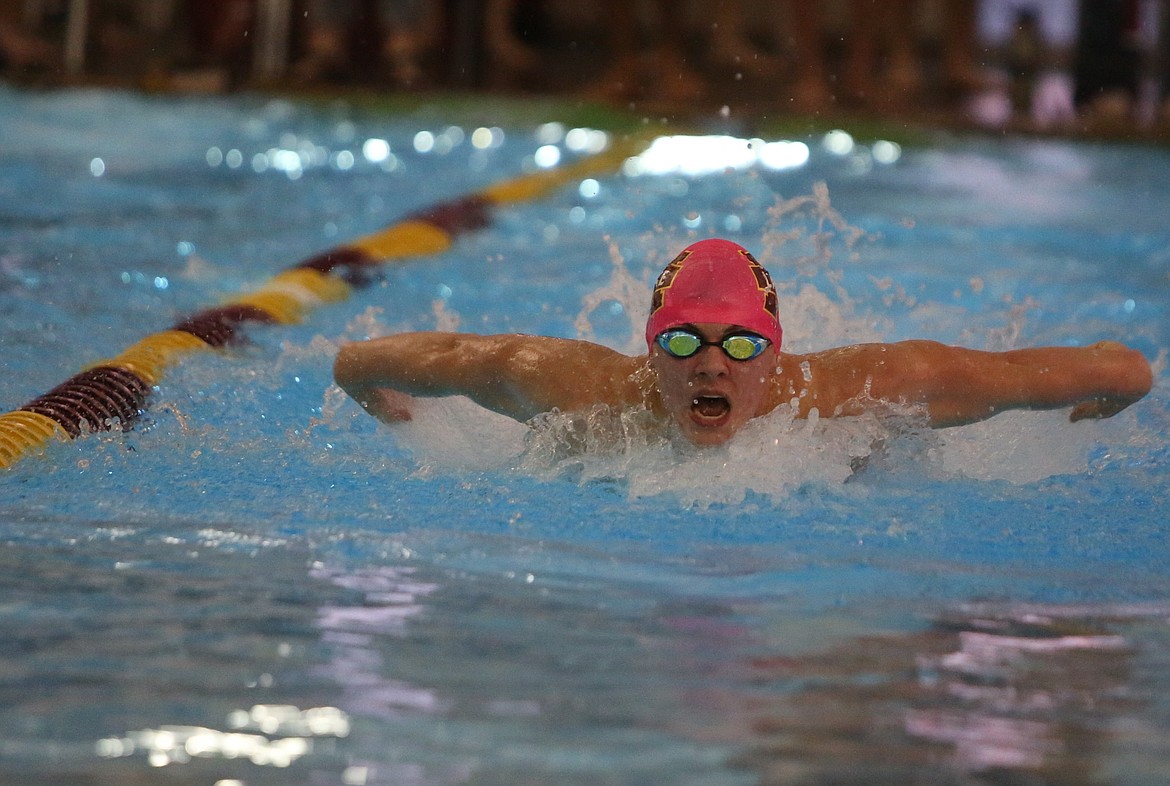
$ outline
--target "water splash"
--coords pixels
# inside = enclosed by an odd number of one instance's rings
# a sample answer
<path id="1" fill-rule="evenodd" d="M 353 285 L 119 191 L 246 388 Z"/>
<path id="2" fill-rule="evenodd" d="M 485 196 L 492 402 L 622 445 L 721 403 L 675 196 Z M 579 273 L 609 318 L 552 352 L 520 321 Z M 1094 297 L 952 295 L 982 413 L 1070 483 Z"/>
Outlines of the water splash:
<path id="1" fill-rule="evenodd" d="M 418 463 L 417 477 L 426 477 L 436 472 L 478 472 L 510 468 L 523 448 L 527 427 L 509 418 L 481 408 L 465 397 L 450 397 L 439 399 L 417 400 L 412 419 L 394 427 L 395 436 L 407 448 Z"/>
<path id="2" fill-rule="evenodd" d="M 543 417 L 530 437 L 519 467 L 536 475 L 567 476 L 579 482 L 617 482 L 625 487 L 630 498 L 670 496 L 687 505 L 741 504 L 750 493 L 781 499 L 808 485 L 838 485 L 849 480 L 878 445 L 916 439 L 911 433 L 873 415 L 834 421 L 815 417 L 798 419 L 790 407 L 782 407 L 761 418 L 729 444 L 716 448 L 697 449 L 670 439 L 642 410 L 617 414 L 601 407 L 583 415 L 556 413 Z"/>
<path id="3" fill-rule="evenodd" d="M 861 467 L 868 482 L 879 482 L 884 473 L 912 471 L 933 477 L 963 477 L 1024 483 L 1086 471 L 1103 443 L 1125 441 L 1134 422 L 1126 419 L 1069 426 L 1066 413 L 1006 413 L 982 424 L 936 431 L 924 428 L 920 413 L 891 411 L 855 418 L 798 420 L 785 407 L 760 420 L 722 449 L 697 451 L 673 445 L 643 410 L 616 414 L 603 407 L 584 413 L 550 413 L 525 426 L 481 409 L 464 398 L 420 402 L 413 422 L 395 428 L 395 437 L 418 461 L 418 473 L 514 469 L 537 476 L 568 477 L 583 483 L 615 480 L 633 497 L 672 495 L 690 504 L 739 503 L 750 493 L 782 498 L 809 484 L 837 486 L 857 478 Z M 827 185 L 818 182 L 807 195 L 774 198 L 758 253 L 778 282 L 786 352 L 806 352 L 850 343 L 883 341 L 893 330 L 885 309 L 895 304 L 921 311 L 943 306 L 909 294 L 897 280 L 855 275 L 864 262 L 860 244 L 875 239 L 834 209 Z M 648 265 L 638 276 L 631 271 L 630 252 L 608 235 L 609 273 L 605 282 L 583 295 L 574 325 L 579 338 L 603 343 L 631 355 L 645 352 L 642 331 L 656 269 Z M 970 345 L 995 350 L 1016 348 L 1039 304 L 1031 299 L 1005 305 L 999 327 L 966 332 Z M 659 262 L 647 248 L 669 256 L 662 233 L 654 233 L 637 243 L 645 262 Z M 460 317 L 439 300 L 433 310 L 437 329 L 457 329 Z M 375 313 L 368 312 L 347 327 L 349 333 L 379 334 Z"/>
<path id="4" fill-rule="evenodd" d="M 849 260 L 854 262 L 859 259 L 855 251 L 856 245 L 868 235 L 863 229 L 850 225 L 846 219 L 832 207 L 827 184 L 823 182 L 816 182 L 810 194 L 784 199 L 778 195 L 775 204 L 767 210 L 770 225 L 763 238 L 762 256 L 769 260 L 788 259 L 787 266 L 799 275 L 810 278 L 826 273 L 833 273 L 830 263 L 834 256 L 834 243 L 839 241 Z M 803 242 L 811 246 L 804 254 L 793 253 L 790 247 Z M 851 299 L 843 287 L 837 286 L 835 294 L 845 303 Z M 838 273 L 830 277 L 839 285 L 840 277 Z M 811 222 L 811 231 L 803 225 L 806 219 Z"/>
<path id="5" fill-rule="evenodd" d="M 586 295 L 575 321 L 575 328 L 579 339 L 604 343 L 608 339 L 617 341 L 619 350 L 632 355 L 640 354 L 643 350 L 642 326 L 648 317 L 651 288 L 646 281 L 635 278 L 628 270 L 618 245 L 607 236 L 606 240 L 611 265 L 610 276 L 607 282 Z M 611 327 L 606 336 L 599 336 L 592 319 L 606 303 L 610 306 L 610 316 L 623 315 L 624 325 L 614 325 L 614 319 L 606 320 Z M 623 328 L 627 336 L 623 339 L 620 334 Z"/>

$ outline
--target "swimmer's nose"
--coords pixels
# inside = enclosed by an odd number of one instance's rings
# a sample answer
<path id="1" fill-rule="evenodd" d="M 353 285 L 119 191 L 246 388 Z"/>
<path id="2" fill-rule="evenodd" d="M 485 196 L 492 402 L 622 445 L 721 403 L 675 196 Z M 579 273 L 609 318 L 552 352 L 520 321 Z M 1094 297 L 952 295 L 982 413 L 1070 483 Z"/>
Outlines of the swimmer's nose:
<path id="1" fill-rule="evenodd" d="M 713 376 L 718 376 L 727 373 L 730 360 L 720 346 L 707 345 L 700 348 L 695 357 L 695 369 L 697 373 Z"/>

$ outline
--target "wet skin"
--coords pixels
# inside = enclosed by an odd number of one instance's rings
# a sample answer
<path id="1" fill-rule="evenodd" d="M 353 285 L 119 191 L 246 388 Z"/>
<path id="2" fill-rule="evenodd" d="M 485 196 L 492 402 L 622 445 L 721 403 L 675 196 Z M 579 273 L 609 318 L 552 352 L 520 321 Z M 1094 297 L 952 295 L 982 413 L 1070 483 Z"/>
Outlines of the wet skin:
<path id="1" fill-rule="evenodd" d="M 785 404 L 798 416 L 842 417 L 887 410 L 891 404 L 920 410 L 930 426 L 941 428 L 977 422 L 1009 409 L 1047 409 L 1071 407 L 1070 420 L 1112 416 L 1150 392 L 1153 370 L 1140 352 L 1108 340 L 1084 347 L 1037 347 L 993 353 L 920 340 L 849 345 L 805 354 L 780 353 L 773 346 L 749 361 L 731 360 L 719 346 L 705 346 L 690 358 L 674 358 L 654 344 L 648 356 L 630 357 L 591 342 L 516 334 L 488 336 L 432 332 L 401 334 L 344 345 L 334 364 L 337 383 L 373 415 L 390 423 L 410 419 L 414 396 L 467 396 L 481 406 L 523 422 L 548 411 L 585 412 L 601 404 L 616 410 L 645 407 L 696 447 L 724 444 L 752 419 Z M 733 325 L 702 323 L 690 325 L 706 342 L 719 342 L 729 334 L 747 332 Z"/>
<path id="2" fill-rule="evenodd" d="M 704 345 L 695 354 L 685 358 L 674 357 L 655 344 L 650 353 L 649 362 L 656 375 L 661 404 L 684 438 L 696 446 L 713 446 L 725 443 L 751 418 L 767 413 L 775 404 L 771 392 L 779 355 L 772 345 L 758 356 L 749 360 L 734 360 L 719 346 Z M 752 334 L 737 326 L 707 323 L 684 326 L 702 337 L 705 342 L 719 342 L 731 335 Z"/>

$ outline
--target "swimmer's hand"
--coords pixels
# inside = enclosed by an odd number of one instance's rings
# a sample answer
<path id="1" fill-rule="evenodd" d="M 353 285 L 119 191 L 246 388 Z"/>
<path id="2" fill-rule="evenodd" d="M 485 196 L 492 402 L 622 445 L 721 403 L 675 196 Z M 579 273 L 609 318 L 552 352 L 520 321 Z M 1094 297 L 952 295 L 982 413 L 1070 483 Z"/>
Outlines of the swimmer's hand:
<path id="1" fill-rule="evenodd" d="M 1101 368 L 1108 368 L 1107 377 L 1115 391 L 1108 395 L 1100 395 L 1074 405 L 1069 417 L 1070 422 L 1091 419 L 1100 419 L 1112 417 L 1143 397 L 1150 390 L 1152 383 L 1152 374 L 1149 364 L 1140 354 L 1120 343 L 1112 341 L 1100 341 L 1087 348 L 1100 358 Z"/>
<path id="2" fill-rule="evenodd" d="M 1110 417 L 1120 412 L 1130 405 L 1133 401 L 1112 399 L 1098 399 L 1090 401 L 1083 402 L 1075 406 L 1070 413 L 1069 422 L 1076 422 L 1089 419 L 1102 419 Z"/>
<path id="3" fill-rule="evenodd" d="M 391 424 L 411 421 L 413 416 L 414 398 L 408 394 L 388 388 L 369 388 L 359 402 L 367 412 L 383 422 Z"/>

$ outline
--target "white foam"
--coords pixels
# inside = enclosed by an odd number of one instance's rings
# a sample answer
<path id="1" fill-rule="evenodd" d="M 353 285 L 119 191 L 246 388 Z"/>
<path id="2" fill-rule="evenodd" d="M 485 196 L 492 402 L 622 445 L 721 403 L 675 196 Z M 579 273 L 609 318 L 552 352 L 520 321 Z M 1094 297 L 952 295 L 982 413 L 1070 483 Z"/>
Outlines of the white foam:
<path id="1" fill-rule="evenodd" d="M 1005 412 L 987 421 L 941 431 L 942 444 L 939 451 L 942 466 L 947 473 L 983 480 L 1004 480 L 1016 484 L 1026 484 L 1058 475 L 1079 473 L 1087 470 L 1090 451 L 1099 443 L 1107 426 L 1100 422 L 1069 423 L 1067 410 L 1046 412 Z"/>
<path id="2" fill-rule="evenodd" d="M 672 444 L 660 431 L 639 428 L 639 413 L 628 414 L 625 423 L 616 422 L 610 413 L 586 417 L 555 413 L 545 417 L 536 429 L 480 408 L 466 398 L 420 401 L 413 421 L 394 427 L 394 436 L 418 460 L 420 472 L 516 470 L 539 477 L 569 477 L 579 482 L 612 481 L 623 485 L 631 498 L 671 496 L 688 505 L 739 504 L 751 493 L 780 500 L 807 486 L 839 487 L 863 471 L 868 482 L 881 482 L 882 473 L 914 472 L 940 480 L 951 476 L 1024 485 L 1055 476 L 1088 472 L 1092 451 L 1103 443 L 1121 441 L 1128 426 L 1120 422 L 1083 422 L 1069 425 L 1066 412 L 1007 412 L 981 424 L 933 431 L 911 412 L 871 413 L 859 417 L 798 419 L 787 406 L 756 420 L 727 445 L 705 450 Z"/>
<path id="3" fill-rule="evenodd" d="M 512 466 L 523 449 L 528 429 L 525 425 L 480 407 L 466 397 L 450 397 L 441 399 L 417 400 L 410 421 L 394 426 L 395 435 L 410 451 L 419 462 L 421 474 L 426 474 L 434 470 L 479 471 L 502 469 Z"/>
<path id="4" fill-rule="evenodd" d="M 790 408 L 782 407 L 759 419 L 724 447 L 698 449 L 670 439 L 651 425 L 644 412 L 626 413 L 618 419 L 605 407 L 581 417 L 556 412 L 542 419 L 528 439 L 518 467 L 537 476 L 569 476 L 583 483 L 601 480 L 623 483 L 630 498 L 671 496 L 688 505 L 739 504 L 751 493 L 780 499 L 807 485 L 838 486 L 848 480 L 876 449 L 902 439 L 917 446 L 903 452 L 924 452 L 926 443 L 904 425 L 914 419 L 893 421 L 873 415 L 836 419 L 796 418 Z"/>

